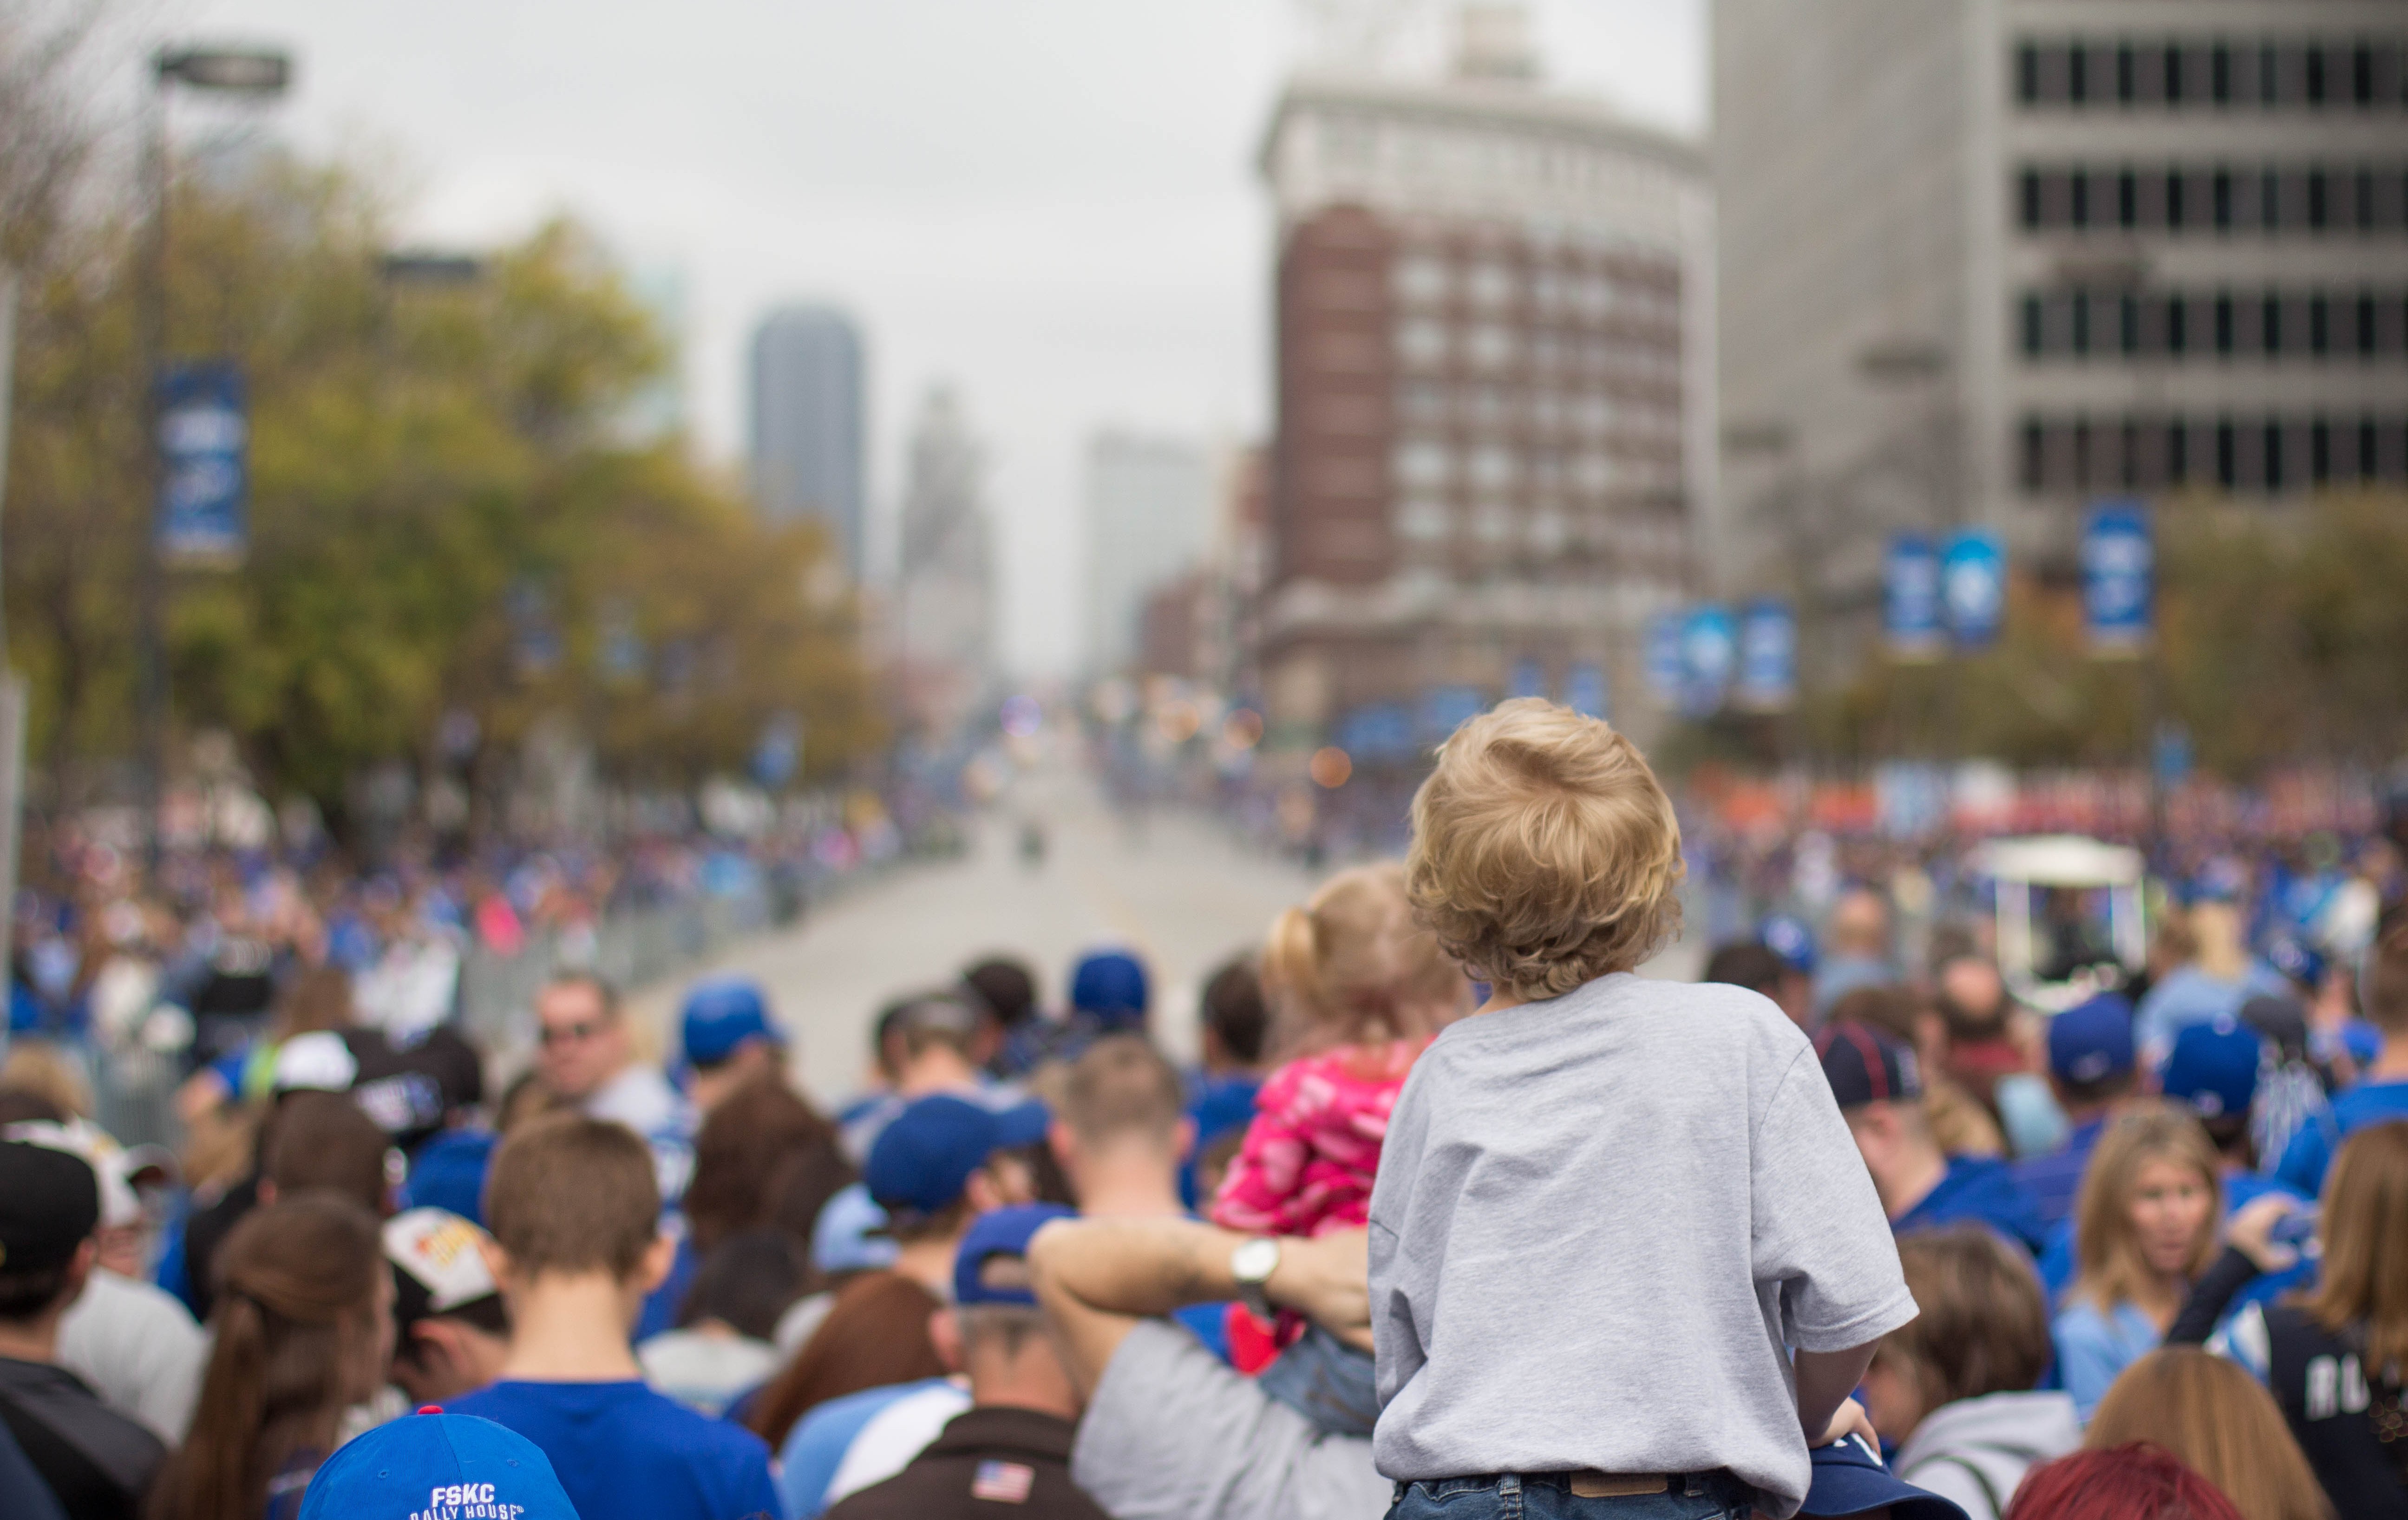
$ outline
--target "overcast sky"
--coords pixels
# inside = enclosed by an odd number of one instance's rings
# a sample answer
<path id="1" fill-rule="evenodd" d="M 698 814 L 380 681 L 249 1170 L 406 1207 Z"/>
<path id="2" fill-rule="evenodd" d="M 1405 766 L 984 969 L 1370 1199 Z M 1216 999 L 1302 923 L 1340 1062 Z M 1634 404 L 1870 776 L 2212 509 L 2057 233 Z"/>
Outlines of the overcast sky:
<path id="1" fill-rule="evenodd" d="M 838 300 L 864 323 L 872 360 L 873 513 L 890 514 L 898 482 L 898 439 L 931 382 L 954 380 L 993 454 L 989 496 L 1002 541 L 1005 654 L 1021 670 L 1060 669 L 1073 656 L 1080 463 L 1085 437 L 1107 423 L 1214 440 L 1259 436 L 1267 423 L 1268 218 L 1252 164 L 1270 101 L 1303 44 L 1293 0 L 162 0 L 162 26 L 185 37 L 283 41 L 300 56 L 300 87 L 280 116 L 300 143 L 396 164 L 409 187 L 405 230 L 425 243 L 471 246 L 511 237 L 563 209 L 596 227 L 634 271 L 682 288 L 687 408 L 700 448 L 733 466 L 743 450 L 743 343 L 761 311 L 789 297 Z M 1695 131 L 1704 118 L 1703 0 L 1542 0 L 1533 8 L 1554 84 L 1604 94 L 1643 119 Z"/>

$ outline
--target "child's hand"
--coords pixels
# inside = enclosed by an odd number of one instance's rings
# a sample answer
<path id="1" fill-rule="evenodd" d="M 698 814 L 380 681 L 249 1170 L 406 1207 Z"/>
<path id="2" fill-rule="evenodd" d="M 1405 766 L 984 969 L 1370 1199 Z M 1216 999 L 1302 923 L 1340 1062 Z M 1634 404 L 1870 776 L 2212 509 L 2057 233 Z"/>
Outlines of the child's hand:
<path id="1" fill-rule="evenodd" d="M 1832 1444 L 1851 1435 L 1860 1435 L 1878 1451 L 1880 1447 L 1880 1438 L 1862 1405 L 1852 1398 L 1842 1401 L 1820 1440 L 1812 1444 L 1816 1448 Z"/>

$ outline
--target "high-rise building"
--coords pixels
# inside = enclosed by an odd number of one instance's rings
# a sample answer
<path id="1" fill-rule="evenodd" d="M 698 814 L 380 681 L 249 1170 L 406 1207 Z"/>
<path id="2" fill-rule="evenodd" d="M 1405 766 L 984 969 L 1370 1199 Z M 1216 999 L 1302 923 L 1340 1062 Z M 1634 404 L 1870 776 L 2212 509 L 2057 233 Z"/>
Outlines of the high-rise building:
<path id="1" fill-rule="evenodd" d="M 1405 760 L 1467 712 L 1512 692 L 1552 694 L 1649 724 L 1636 699 L 1644 620 L 1687 595 L 1714 492 L 1711 203 L 1702 151 L 1688 141 L 1633 123 L 1601 102 L 1544 89 L 1515 7 L 1469 7 L 1454 75 L 1426 81 L 1321 73 L 1297 76 L 1277 104 L 1261 159 L 1277 207 L 1277 427 L 1270 501 L 1268 584 L 1259 612 L 1261 677 L 1274 739 L 1286 746 L 1335 738 L 1363 760 Z"/>
<path id="2" fill-rule="evenodd" d="M 982 497 L 983 455 L 957 394 L 942 384 L 930 391 L 910 437 L 899 530 L 899 558 L 894 620 L 906 699 L 917 718 L 937 733 L 949 732 L 965 719 L 998 672 L 993 537 Z"/>
<path id="3" fill-rule="evenodd" d="M 1095 674 L 1118 673 L 1138 653 L 1141 610 L 1149 591 L 1192 568 L 1209 550 L 1211 535 L 1211 478 L 1204 450 L 1196 444 L 1111 430 L 1096 435 L 1089 446 L 1085 487 L 1085 590 L 1082 662 Z"/>
<path id="4" fill-rule="evenodd" d="M 816 519 L 824 523 L 839 557 L 857 583 L 865 577 L 865 362 L 862 337 L 851 315 L 831 306 L 793 306 L 775 310 L 757 325 L 750 351 L 752 487 L 760 511 L 773 522 Z"/>
<path id="5" fill-rule="evenodd" d="M 1811 602 L 1871 623 L 1887 533 L 1982 523 L 2006 532 L 2018 553 L 2070 564 L 2084 502 L 2107 495 L 2290 496 L 2326 485 L 2408 477 L 2408 10 L 2392 0 L 2193 0 L 2179 6 L 2143 0 L 1717 0 L 1713 45 L 1727 501 L 1757 550 L 1755 580 L 1797 581 Z"/>

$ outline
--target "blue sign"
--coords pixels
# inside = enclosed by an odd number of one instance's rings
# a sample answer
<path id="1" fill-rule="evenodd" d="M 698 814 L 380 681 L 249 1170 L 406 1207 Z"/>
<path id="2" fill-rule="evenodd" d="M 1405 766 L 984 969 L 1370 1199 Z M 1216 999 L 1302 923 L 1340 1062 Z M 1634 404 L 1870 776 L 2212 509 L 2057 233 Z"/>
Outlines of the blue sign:
<path id="1" fill-rule="evenodd" d="M 1956 648 L 1969 651 L 1985 649 L 1997 640 L 2003 623 L 2006 599 L 2006 558 L 2003 541 L 1997 534 L 1985 530 L 1966 530 L 1951 537 L 1942 553 L 1942 593 L 1947 624 Z"/>
<path id="2" fill-rule="evenodd" d="M 171 367 L 163 373 L 157 386 L 160 477 L 155 528 L 159 552 L 169 562 L 221 564 L 240 559 L 247 546 L 248 426 L 245 385 L 240 372 L 229 363 L 217 362 Z"/>
<path id="3" fill-rule="evenodd" d="M 1703 604 L 1690 609 L 1683 624 L 1681 638 L 1684 670 L 1682 708 L 1692 718 L 1708 717 L 1721 709 L 1727 695 L 1737 667 L 1739 654 L 1737 624 L 1728 609 L 1718 604 Z"/>
<path id="4" fill-rule="evenodd" d="M 1459 685 L 1434 687 L 1425 694 L 1422 714 L 1422 738 L 1431 745 L 1442 743 L 1466 723 L 1486 710 L 1489 705 L 1486 695 L 1477 687 Z"/>
<path id="5" fill-rule="evenodd" d="M 1892 537 L 1885 561 L 1885 635 L 1892 658 L 1914 661 L 1937 659 L 1942 649 L 1941 558 L 1930 538 L 1919 533 L 1901 533 Z"/>
<path id="6" fill-rule="evenodd" d="M 1367 705 L 1347 714 L 1339 725 L 1336 743 L 1358 763 L 1409 759 L 1415 748 L 1412 717 L 1406 704 L 1399 701 Z"/>
<path id="7" fill-rule="evenodd" d="M 802 734 L 799 720 L 792 714 L 780 714 L 767 725 L 754 752 L 751 767 L 755 779 L 764 789 L 774 791 L 781 787 L 795 775 L 800 765 Z"/>
<path id="8" fill-rule="evenodd" d="M 2115 655 L 2131 654 L 2147 646 L 2153 633 L 2154 545 L 2146 510 L 2139 502 L 2126 500 L 2100 502 L 2089 512 L 2081 550 L 2086 625 L 2093 653 Z"/>
<path id="9" fill-rule="evenodd" d="M 1564 704 L 1582 716 L 1602 720 L 1609 720 L 1611 712 L 1606 675 L 1601 666 L 1594 663 L 1579 663 L 1570 667 L 1566 676 Z"/>
<path id="10" fill-rule="evenodd" d="M 1739 631 L 1737 701 L 1741 707 L 1758 711 L 1781 711 L 1796 705 L 1798 629 L 1794 613 L 1785 599 L 1767 597 L 1750 601 L 1742 610 Z"/>
<path id="11" fill-rule="evenodd" d="M 1679 612 L 1668 611 L 1653 615 L 1646 624 L 1643 652 L 1643 669 L 1651 696 L 1662 707 L 1672 708 L 1680 702 L 1686 675 L 1683 645 L 1684 618 Z"/>
<path id="12" fill-rule="evenodd" d="M 1543 697 L 1547 695 L 1543 667 L 1539 660 L 1532 658 L 1516 660 L 1512 668 L 1508 694 L 1513 697 Z"/>

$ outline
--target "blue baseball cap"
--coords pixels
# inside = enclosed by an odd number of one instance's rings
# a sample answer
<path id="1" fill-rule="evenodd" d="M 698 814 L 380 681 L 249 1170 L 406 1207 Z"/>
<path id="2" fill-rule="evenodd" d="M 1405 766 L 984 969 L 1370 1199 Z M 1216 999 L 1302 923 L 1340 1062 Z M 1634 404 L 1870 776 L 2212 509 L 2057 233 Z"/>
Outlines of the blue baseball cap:
<path id="1" fill-rule="evenodd" d="M 891 1214 L 907 1210 L 923 1215 L 938 1213 L 960 1198 L 970 1177 L 998 1150 L 1036 1143 L 1044 1138 L 1049 1119 L 1045 1106 L 1032 1099 L 1000 1111 L 958 1096 L 938 1095 L 916 1099 L 884 1127 L 870 1149 L 862 1176 L 871 1199 Z"/>
<path id="2" fill-rule="evenodd" d="M 2266 1040 L 2259 1032 L 2226 1015 L 2181 1028 L 2161 1070 L 2161 1086 L 2165 1097 L 2188 1105 L 2201 1118 L 2247 1115 L 2258 1085 Z"/>
<path id="3" fill-rule="evenodd" d="M 1760 932 L 1761 942 L 1782 959 L 1793 970 L 1809 976 L 1814 971 L 1817 960 L 1815 942 L 1811 929 L 1800 920 L 1791 915 L 1782 914 L 1766 919 Z"/>
<path id="4" fill-rule="evenodd" d="M 1029 1241 L 1039 1230 L 1053 1220 L 1075 1217 L 1074 1211 L 1054 1204 L 1038 1204 L 1006 1208 L 979 1216 L 970 1226 L 957 1250 L 953 1279 L 955 1304 L 965 1306 L 990 1304 L 1034 1307 L 1038 1301 L 1025 1283 L 996 1283 L 984 1280 L 987 1264 L 997 1257 L 1025 1258 Z"/>
<path id="5" fill-rule="evenodd" d="M 2121 994 L 2104 993 L 2056 1015 L 2049 1024 L 2048 1041 L 2050 1070 L 2063 1083 L 2092 1084 L 2131 1070 L 2136 1063 L 2132 1006 Z"/>
<path id="6" fill-rule="evenodd" d="M 1144 1024 L 1150 1005 L 1149 978 L 1141 962 L 1125 951 L 1111 950 L 1093 953 L 1078 962 L 1071 976 L 1070 999 L 1073 1009 L 1089 1015 L 1109 1028 L 1139 1027 Z"/>
<path id="7" fill-rule="evenodd" d="M 1876 1449 L 1860 1435 L 1852 1435 L 1837 1442 L 1813 1450 L 1810 1490 L 1799 1513 L 1816 1517 L 1850 1516 L 1885 1508 L 1894 1520 L 1969 1520 L 1964 1510 L 1955 1502 L 1903 1482 L 1885 1467 Z"/>
<path id="8" fill-rule="evenodd" d="M 2328 973 L 2326 957 L 2297 937 L 2286 934 L 2277 936 L 2267 943 L 2263 958 L 2276 971 L 2292 982 L 2310 989 L 2320 987 Z"/>
<path id="9" fill-rule="evenodd" d="M 466 1513 L 515 1515 L 522 1520 L 579 1520 L 545 1453 L 525 1438 L 496 1423 L 430 1408 L 366 1432 L 340 1447 L 310 1478 L 300 1508 L 300 1520 L 408 1520 L 429 1513 Z"/>
<path id="10" fill-rule="evenodd" d="M 767 997 L 757 982 L 738 977 L 717 977 L 696 982 L 686 995 L 681 1011 L 681 1043 L 685 1062 L 694 1067 L 713 1067 L 732 1058 L 745 1042 L 757 1040 L 782 1047 L 785 1040 L 769 1017 Z"/>
<path id="11" fill-rule="evenodd" d="M 830 1197 L 814 1222 L 810 1249 L 813 1267 L 822 1273 L 829 1275 L 890 1267 L 900 1254 L 896 1242 L 881 1233 L 887 1225 L 887 1214 L 870 1197 L 865 1185 L 855 1182 Z"/>

